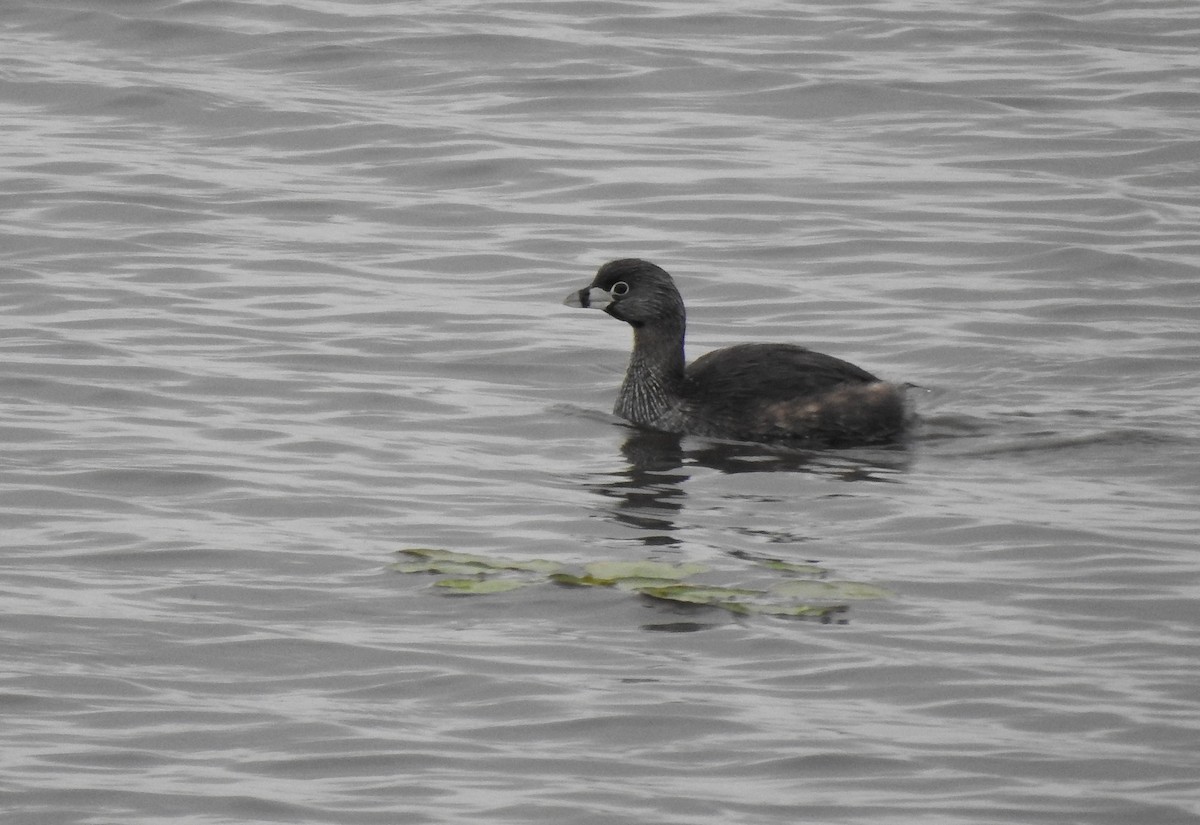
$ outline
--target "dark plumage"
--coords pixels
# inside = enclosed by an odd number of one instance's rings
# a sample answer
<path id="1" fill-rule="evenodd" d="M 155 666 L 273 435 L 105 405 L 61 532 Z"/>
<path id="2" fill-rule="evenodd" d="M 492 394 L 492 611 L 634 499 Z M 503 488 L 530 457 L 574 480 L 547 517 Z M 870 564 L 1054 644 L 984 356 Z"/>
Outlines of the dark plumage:
<path id="1" fill-rule="evenodd" d="M 684 303 L 670 275 L 658 266 L 640 259 L 621 259 L 603 265 L 589 286 L 570 294 L 564 303 L 571 306 L 600 309 L 634 327 L 634 347 L 614 412 L 637 425 L 668 432 L 757 441 L 787 441 L 806 445 L 840 447 L 893 441 L 903 433 L 906 419 L 902 387 L 881 380 L 851 363 L 798 346 L 786 344 L 743 344 L 711 352 L 685 366 L 684 343 L 686 325 Z"/>

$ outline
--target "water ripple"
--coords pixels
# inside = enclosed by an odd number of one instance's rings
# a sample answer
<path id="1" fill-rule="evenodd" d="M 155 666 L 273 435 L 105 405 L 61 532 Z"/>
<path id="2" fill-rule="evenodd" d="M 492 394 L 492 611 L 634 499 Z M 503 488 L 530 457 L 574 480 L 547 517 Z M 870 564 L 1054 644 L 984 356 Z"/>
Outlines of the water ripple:
<path id="1" fill-rule="evenodd" d="M 0 596 L 6 624 L 1 772 L 12 822 L 750 822 L 1109 822 L 1180 822 L 1196 817 L 1195 602 L 1198 194 L 1196 16 L 1187 2 L 926 7 L 903 2 L 806 6 L 763 0 L 724 10 L 671 1 L 390 5 L 196 0 L 104 6 L 11 4 L 0 65 L 5 121 L 0 313 L 4 329 Z M 747 339 L 800 341 L 908 383 L 923 419 L 909 445 L 825 454 L 641 434 L 608 415 L 630 344 L 625 327 L 558 303 L 605 259 L 649 256 L 675 273 L 688 299 L 690 354 Z M 816 563 L 838 578 L 887 588 L 891 599 L 856 603 L 827 626 L 672 607 L 611 590 L 540 587 L 481 599 L 439 596 L 426 579 L 385 569 L 398 548 L 417 545 L 577 564 L 600 559 L 700 562 L 733 582 L 756 556 Z"/>

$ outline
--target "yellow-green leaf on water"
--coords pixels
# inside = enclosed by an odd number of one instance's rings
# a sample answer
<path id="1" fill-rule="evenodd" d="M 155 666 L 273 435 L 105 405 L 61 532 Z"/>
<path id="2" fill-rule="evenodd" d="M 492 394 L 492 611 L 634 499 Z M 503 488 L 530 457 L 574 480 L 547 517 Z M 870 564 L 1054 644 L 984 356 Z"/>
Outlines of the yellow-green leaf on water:
<path id="1" fill-rule="evenodd" d="M 585 565 L 585 578 L 591 579 L 590 584 L 615 584 L 621 580 L 642 579 L 675 581 L 709 571 L 705 565 L 694 563 L 672 564 L 663 562 L 647 561 L 626 562 L 614 561 L 600 561 Z"/>
<path id="2" fill-rule="evenodd" d="M 619 579 L 613 582 L 612 585 L 618 590 L 640 592 L 643 588 L 668 586 L 677 584 L 677 580 L 657 578 L 631 577 L 632 578 Z"/>
<path id="3" fill-rule="evenodd" d="M 844 605 L 822 605 L 783 603 L 767 600 L 771 593 L 766 591 L 742 588 L 678 584 L 639 588 L 641 594 L 655 598 L 679 603 L 708 606 L 722 609 L 738 615 L 764 615 L 805 618 L 817 617 L 823 618 L 846 609 Z"/>
<path id="4" fill-rule="evenodd" d="M 532 582 L 515 579 L 491 578 L 473 578 L 469 579 L 442 579 L 434 582 L 434 586 L 445 588 L 459 594 L 490 594 L 510 591 L 526 586 Z"/>
<path id="5" fill-rule="evenodd" d="M 561 571 L 560 563 L 540 559 L 520 560 L 471 554 L 433 548 L 406 548 L 398 551 L 412 560 L 393 564 L 391 568 L 404 573 L 432 573 L 452 576 L 437 580 L 433 585 L 451 594 L 474 595 L 506 592 L 547 580 L 563 585 L 612 587 L 679 604 L 712 606 L 740 615 L 764 615 L 786 617 L 815 617 L 825 619 L 848 608 L 843 601 L 887 598 L 890 594 L 881 587 L 859 582 L 821 580 L 827 571 L 817 565 L 794 563 L 772 558 L 743 556 L 755 563 L 786 574 L 809 577 L 776 583 L 769 590 L 690 583 L 683 580 L 710 570 L 705 565 L 694 563 L 675 564 L 652 561 L 599 561 L 586 564 L 581 575 Z"/>
<path id="6" fill-rule="evenodd" d="M 725 602 L 739 603 L 749 599 L 765 596 L 765 591 L 753 589 L 716 586 L 683 584 L 678 583 L 659 586 L 645 586 L 638 588 L 638 592 L 651 597 L 671 601 L 698 604 L 720 605 Z"/>
<path id="7" fill-rule="evenodd" d="M 771 587 L 771 595 L 792 599 L 827 602 L 832 601 L 882 599 L 890 597 L 890 592 L 877 586 L 859 582 L 841 581 L 796 580 L 780 583 Z"/>
<path id="8" fill-rule="evenodd" d="M 558 584 L 568 586 L 596 586 L 602 583 L 587 576 L 579 576 L 574 574 L 558 572 L 550 574 L 547 578 L 551 581 Z"/>
<path id="9" fill-rule="evenodd" d="M 491 572 L 491 568 L 466 563 L 446 561 L 428 560 L 428 561 L 409 563 L 393 563 L 390 568 L 399 572 L 408 574 L 425 573 L 433 573 L 451 575 L 479 575 Z"/>
<path id="10" fill-rule="evenodd" d="M 504 569 L 527 571 L 548 574 L 562 568 L 559 562 L 543 559 L 515 560 L 507 559 L 502 561 L 504 562 Z"/>
<path id="11" fill-rule="evenodd" d="M 638 590 L 644 587 L 664 586 L 676 584 L 678 580 L 659 578 L 629 578 L 607 579 L 599 578 L 589 575 L 578 575 L 567 573 L 555 573 L 548 576 L 549 580 L 560 585 L 582 587 L 613 587 L 623 590 Z"/>

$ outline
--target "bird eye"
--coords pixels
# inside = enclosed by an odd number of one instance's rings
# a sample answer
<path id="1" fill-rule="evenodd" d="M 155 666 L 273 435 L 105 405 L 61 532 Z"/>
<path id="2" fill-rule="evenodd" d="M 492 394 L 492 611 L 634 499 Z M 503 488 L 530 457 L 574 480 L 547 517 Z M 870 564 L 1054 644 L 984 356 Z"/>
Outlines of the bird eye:
<path id="1" fill-rule="evenodd" d="M 629 286 L 626 282 L 620 281 L 612 285 L 609 291 L 612 296 L 617 297 L 623 296 L 629 292 Z"/>

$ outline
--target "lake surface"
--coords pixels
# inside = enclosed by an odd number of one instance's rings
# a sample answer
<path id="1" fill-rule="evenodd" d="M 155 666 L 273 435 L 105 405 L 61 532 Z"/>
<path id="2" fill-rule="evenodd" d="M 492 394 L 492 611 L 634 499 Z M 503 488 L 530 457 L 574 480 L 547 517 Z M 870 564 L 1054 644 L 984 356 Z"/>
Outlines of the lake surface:
<path id="1" fill-rule="evenodd" d="M 0 799 L 5 823 L 266 823 L 712 823 L 1194 823 L 1200 820 L 1200 22 L 1194 2 L 619 2 L 11 0 L 0 13 L 1 170 L 0 555 Z M 609 415 L 631 343 L 623 323 L 560 305 L 606 259 L 647 257 L 673 272 L 689 305 L 689 354 L 744 340 L 800 342 L 912 385 L 922 424 L 900 448 L 813 453 L 642 435 Z M 696 563 L 727 586 L 755 580 L 758 559 L 817 565 L 828 580 L 888 591 L 819 621 L 691 608 L 613 588 L 535 585 L 496 595 L 447 595 L 435 577 L 392 569 L 409 546 L 520 560 Z"/>

